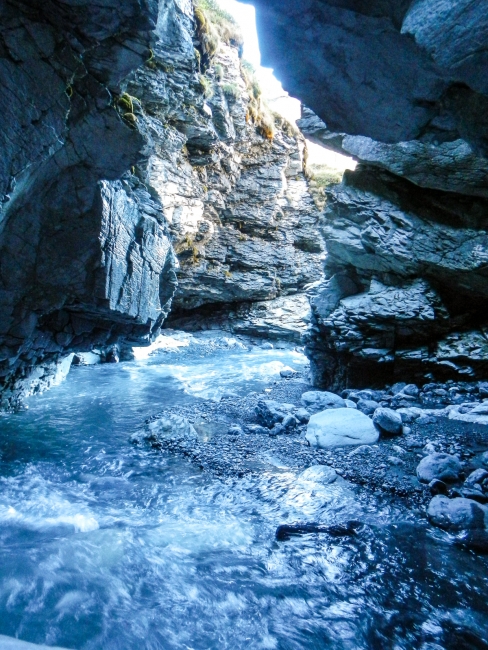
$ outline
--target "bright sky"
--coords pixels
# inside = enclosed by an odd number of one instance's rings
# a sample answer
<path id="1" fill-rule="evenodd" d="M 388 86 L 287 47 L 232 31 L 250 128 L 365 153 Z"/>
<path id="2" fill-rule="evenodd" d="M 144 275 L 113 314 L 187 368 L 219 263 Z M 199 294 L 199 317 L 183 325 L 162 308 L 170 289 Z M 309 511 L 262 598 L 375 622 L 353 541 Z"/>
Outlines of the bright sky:
<path id="1" fill-rule="evenodd" d="M 272 69 L 261 67 L 261 58 L 256 27 L 255 10 L 252 5 L 239 3 L 235 0 L 217 0 L 220 6 L 231 14 L 239 24 L 244 38 L 244 50 L 243 57 L 254 66 L 267 102 L 271 108 L 293 123 L 300 117 L 300 101 L 288 95 L 274 75 Z M 354 169 L 355 163 L 352 159 L 336 153 L 308 141 L 309 163 L 325 164 L 342 170 L 348 168 Z"/>

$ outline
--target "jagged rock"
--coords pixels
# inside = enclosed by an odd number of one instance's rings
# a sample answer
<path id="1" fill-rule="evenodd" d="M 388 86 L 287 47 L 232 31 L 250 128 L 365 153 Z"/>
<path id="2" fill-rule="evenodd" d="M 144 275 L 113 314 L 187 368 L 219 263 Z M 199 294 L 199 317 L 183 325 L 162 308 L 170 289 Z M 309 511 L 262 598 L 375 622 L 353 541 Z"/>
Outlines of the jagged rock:
<path id="1" fill-rule="evenodd" d="M 24 5 L 1 4 L 1 38 L 0 79 L 9 99 L 4 109 L 1 138 L 2 162 L 0 168 L 1 222 L 0 369 L 3 407 L 12 405 L 17 397 L 36 389 L 36 367 L 54 362 L 71 352 L 110 345 L 122 337 L 143 344 L 159 327 L 168 311 L 175 284 L 173 256 L 162 210 L 139 181 L 127 171 L 147 154 L 148 139 L 136 125 L 134 113 L 125 118 L 118 101 L 125 89 L 128 76 L 147 59 L 158 14 L 158 3 L 129 0 L 101 8 L 90 1 L 80 7 L 54 0 L 48 4 L 35 2 Z M 167 12 L 191 40 L 191 17 L 184 18 L 173 2 Z M 158 37 L 164 39 L 172 26 L 160 24 Z"/>
<path id="2" fill-rule="evenodd" d="M 301 472 L 300 478 L 309 481 L 313 481 L 319 483 L 326 484 L 330 484 L 336 481 L 338 475 L 334 469 L 330 467 L 323 465 L 314 465 Z"/>
<path id="3" fill-rule="evenodd" d="M 323 410 L 329 409 L 344 408 L 345 406 L 345 401 L 336 394 L 325 391 L 308 391 L 303 393 L 301 399 L 303 405 L 309 413 L 316 413 Z"/>
<path id="4" fill-rule="evenodd" d="M 168 320 L 168 326 L 176 328 L 182 328 L 186 331 L 195 331 L 218 328 L 237 334 L 262 338 L 300 342 L 310 323 L 310 307 L 309 298 L 306 293 L 299 293 L 289 296 L 283 296 L 267 301 L 260 301 L 252 303 L 238 303 L 230 305 L 226 304 L 220 307 L 213 305 L 188 312 L 180 311 L 175 315 L 171 315 Z"/>
<path id="5" fill-rule="evenodd" d="M 345 408 L 333 408 L 312 415 L 308 424 L 306 438 L 311 446 L 323 448 L 352 445 L 362 445 L 373 444 L 379 439 L 379 434 L 369 417 L 357 410 Z"/>
<path id="6" fill-rule="evenodd" d="M 468 529 L 484 529 L 488 522 L 488 508 L 473 501 L 474 500 L 459 497 L 450 499 L 442 495 L 437 495 L 431 501 L 428 508 L 427 513 L 429 520 L 433 525 L 449 530 L 456 531 Z"/>
<path id="7" fill-rule="evenodd" d="M 292 404 L 281 403 L 273 400 L 260 400 L 256 407 L 256 414 L 259 419 L 266 427 L 271 428 L 275 425 L 282 422 L 294 407 Z"/>
<path id="8" fill-rule="evenodd" d="M 397 435 L 401 434 L 403 423 L 401 415 L 389 408 L 380 407 L 376 409 L 373 415 L 373 423 L 383 431 L 390 434 Z"/>
<path id="9" fill-rule="evenodd" d="M 444 453 L 432 453 L 422 459 L 417 467 L 417 476 L 419 480 L 424 483 L 429 483 L 436 478 L 443 481 L 458 481 L 462 469 L 462 465 L 458 457 Z"/>
<path id="10" fill-rule="evenodd" d="M 291 0 L 255 0 L 258 31 L 261 36 L 263 64 L 273 68 L 288 91 L 313 109 L 333 132 L 366 136 L 383 143 L 397 143 L 417 140 L 435 145 L 462 138 L 483 152 L 483 145 L 479 141 L 486 128 L 479 110 L 488 91 L 486 77 L 486 51 L 479 45 L 488 41 L 484 3 L 422 1 L 391 5 L 375 1 L 366 7 L 332 0 L 312 0 L 305 5 L 299 5 Z M 478 122 L 481 131 L 475 133 Z"/>
<path id="11" fill-rule="evenodd" d="M 146 441 L 154 446 L 159 446 L 176 441 L 186 441 L 191 445 L 198 440 L 198 436 L 194 428 L 186 418 L 173 414 L 164 414 L 164 415 L 150 422 L 141 430 L 135 432 L 131 437 L 131 441 L 135 444 L 139 444 Z"/>

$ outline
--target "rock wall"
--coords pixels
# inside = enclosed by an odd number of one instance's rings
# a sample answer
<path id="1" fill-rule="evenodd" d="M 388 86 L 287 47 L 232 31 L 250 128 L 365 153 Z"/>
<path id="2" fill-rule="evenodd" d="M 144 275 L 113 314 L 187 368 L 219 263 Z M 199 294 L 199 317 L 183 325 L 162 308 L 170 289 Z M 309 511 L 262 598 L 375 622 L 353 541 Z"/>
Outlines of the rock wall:
<path id="1" fill-rule="evenodd" d="M 171 24 L 161 22 L 158 4 L 155 0 L 112 2 L 13 2 L 2 0 L 0 7 L 0 77 L 4 95 L 0 136 L 0 200 L 0 376 L 3 406 L 10 406 L 18 396 L 48 385 L 60 358 L 75 350 L 107 345 L 122 337 L 139 342 L 148 340 L 168 311 L 175 284 L 173 254 L 161 206 L 142 183 L 127 171 L 147 155 L 148 139 L 123 110 L 118 101 L 129 74 L 149 58 L 154 40 L 173 37 Z M 170 0 L 161 3 L 162 11 L 187 27 L 187 36 L 191 45 L 192 18 Z"/>
<path id="2" fill-rule="evenodd" d="M 288 298 L 287 308 L 292 311 L 296 295 L 296 311 L 303 314 L 304 289 L 323 276 L 324 249 L 320 228 L 321 215 L 312 198 L 304 171 L 305 140 L 298 130 L 276 115 L 272 116 L 274 134 L 271 138 L 250 119 L 253 88 L 244 70 L 237 46 L 220 42 L 217 53 L 203 66 L 204 50 L 198 57 L 192 48 L 176 57 L 169 57 L 167 43 L 156 43 L 150 64 L 138 69 L 127 87 L 140 128 L 153 143 L 149 158 L 135 167 L 134 172 L 160 201 L 178 259 L 178 285 L 167 325 L 196 329 L 218 324 L 236 331 L 248 321 L 247 313 L 259 300 L 261 316 L 264 302 Z M 298 328 L 287 318 L 282 328 L 285 334 L 300 338 L 305 323 L 300 316 Z M 275 321 L 267 328 L 266 317 L 257 332 L 264 336 L 275 331 Z M 234 317 L 229 320 L 225 314 L 233 310 Z M 274 303 L 270 308 L 274 314 L 278 308 Z"/>
<path id="3" fill-rule="evenodd" d="M 317 231 L 320 215 L 309 196 L 303 170 L 303 137 L 282 121 L 263 130 L 249 116 L 251 90 L 241 67 L 237 43 L 221 43 L 214 57 L 205 52 L 191 0 L 103 0 L 97 3 L 60 0 L 18 2 L 0 0 L 0 75 L 5 97 L 0 138 L 0 406 L 9 408 L 28 393 L 42 390 L 55 381 L 72 352 L 109 349 L 119 341 L 142 346 L 158 334 L 174 299 L 175 311 L 197 310 L 203 306 L 265 300 L 293 294 L 320 277 L 324 253 Z"/>
<path id="4" fill-rule="evenodd" d="M 355 172 L 346 172 L 343 184 L 328 191 L 324 229 L 327 251 L 326 278 L 312 306 L 313 321 L 307 347 L 317 385 L 339 388 L 403 379 L 419 382 L 450 378 L 465 379 L 486 377 L 488 370 L 487 304 L 488 218 L 487 78 L 488 2 L 433 0 L 359 3 L 349 0 L 313 0 L 303 3 L 256 0 L 264 63 L 274 68 L 289 92 L 308 104 L 298 125 L 308 138 L 353 157 L 360 163 Z"/>

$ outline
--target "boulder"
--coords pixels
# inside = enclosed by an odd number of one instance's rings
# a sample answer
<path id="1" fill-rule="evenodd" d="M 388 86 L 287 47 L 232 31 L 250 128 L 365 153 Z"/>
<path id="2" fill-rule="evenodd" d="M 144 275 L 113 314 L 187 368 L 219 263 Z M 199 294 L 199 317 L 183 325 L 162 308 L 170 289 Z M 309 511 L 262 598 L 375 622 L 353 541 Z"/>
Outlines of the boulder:
<path id="1" fill-rule="evenodd" d="M 294 377 L 297 373 L 297 371 L 289 367 L 286 367 L 280 370 L 280 376 L 283 378 L 290 378 Z"/>
<path id="2" fill-rule="evenodd" d="M 260 400 L 257 405 L 255 410 L 258 418 L 266 427 L 271 428 L 277 423 L 281 423 L 286 416 L 294 407 L 292 404 L 281 403 L 273 400 Z"/>
<path id="3" fill-rule="evenodd" d="M 481 458 L 480 459 L 483 466 L 488 468 L 488 452 L 484 452 L 481 456 Z"/>
<path id="4" fill-rule="evenodd" d="M 300 423 L 304 423 L 305 424 L 309 422 L 311 414 L 305 409 L 304 408 L 300 408 L 294 413 L 295 417 Z"/>
<path id="5" fill-rule="evenodd" d="M 374 444 L 379 439 L 379 434 L 369 417 L 357 410 L 346 408 L 333 408 L 312 415 L 308 424 L 306 438 L 311 446 L 323 448 L 352 445 L 361 445 Z"/>
<path id="6" fill-rule="evenodd" d="M 311 413 L 316 413 L 328 409 L 346 408 L 346 405 L 344 399 L 333 393 L 326 391 L 308 391 L 302 394 L 301 400 L 304 407 Z"/>
<path id="7" fill-rule="evenodd" d="M 336 471 L 332 468 L 324 465 L 314 465 L 305 470 L 300 474 L 300 478 L 307 480 L 316 482 L 324 484 L 330 484 L 337 480 L 337 475 Z"/>
<path id="8" fill-rule="evenodd" d="M 347 408 L 351 408 L 356 409 L 358 408 L 357 404 L 353 400 L 347 399 L 345 399 L 345 403 Z"/>
<path id="9" fill-rule="evenodd" d="M 420 391 L 418 387 L 414 384 L 409 384 L 405 386 L 401 392 L 406 395 L 412 397 L 417 398 L 419 395 Z"/>
<path id="10" fill-rule="evenodd" d="M 379 407 L 374 411 L 373 422 L 380 430 L 394 435 L 398 435 L 402 433 L 402 425 L 403 423 L 401 415 L 389 408 L 383 407 Z"/>
<path id="11" fill-rule="evenodd" d="M 184 439 L 193 443 L 198 440 L 198 434 L 192 425 L 186 418 L 173 414 L 165 414 L 160 417 L 146 424 L 144 428 L 134 433 L 131 437 L 131 442 L 137 444 L 143 442 L 148 442 L 158 446 L 165 442 Z"/>
<path id="12" fill-rule="evenodd" d="M 483 489 L 488 488 L 488 471 L 480 468 L 473 471 L 466 479 L 464 484 L 466 487 L 473 488 L 478 485 Z"/>
<path id="13" fill-rule="evenodd" d="M 456 531 L 468 529 L 484 529 L 488 520 L 488 508 L 470 499 L 459 497 L 451 499 L 443 495 L 437 495 L 431 501 L 428 507 L 427 513 L 430 523 L 441 528 L 448 530 Z"/>
<path id="14" fill-rule="evenodd" d="M 360 399 L 357 403 L 357 409 L 363 413 L 369 415 L 375 412 L 379 407 L 379 403 L 373 400 Z"/>
<path id="15" fill-rule="evenodd" d="M 456 481 L 459 479 L 462 465 L 458 457 L 444 453 L 432 453 L 421 460 L 416 470 L 418 479 L 423 483 L 429 483 L 436 478 L 443 481 Z"/>

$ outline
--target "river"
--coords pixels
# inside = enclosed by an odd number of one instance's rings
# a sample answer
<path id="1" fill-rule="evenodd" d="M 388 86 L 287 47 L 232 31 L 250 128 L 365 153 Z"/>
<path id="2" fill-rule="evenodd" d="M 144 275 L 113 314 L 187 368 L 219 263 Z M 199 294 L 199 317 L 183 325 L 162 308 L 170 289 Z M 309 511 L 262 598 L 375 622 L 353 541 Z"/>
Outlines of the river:
<path id="1" fill-rule="evenodd" d="M 28 401 L 28 409 L 0 416 L 0 633 L 30 642 L 80 650 L 333 649 L 433 649 L 486 648 L 488 622 L 486 558 L 453 547 L 445 534 L 430 528 L 418 516 L 343 481 L 325 487 L 301 482 L 287 467 L 270 468 L 259 477 L 223 481 L 206 475 L 182 458 L 128 443 L 130 435 L 145 419 L 168 405 L 185 404 L 263 389 L 285 365 L 302 370 L 307 359 L 294 349 L 268 349 L 231 343 L 202 355 L 192 354 L 183 346 L 150 355 L 140 350 L 136 362 L 73 368 L 64 384 Z M 357 538 L 334 539 L 323 535 L 309 535 L 278 543 L 273 535 L 278 524 L 297 521 L 337 522 L 357 518 L 368 525 Z"/>

